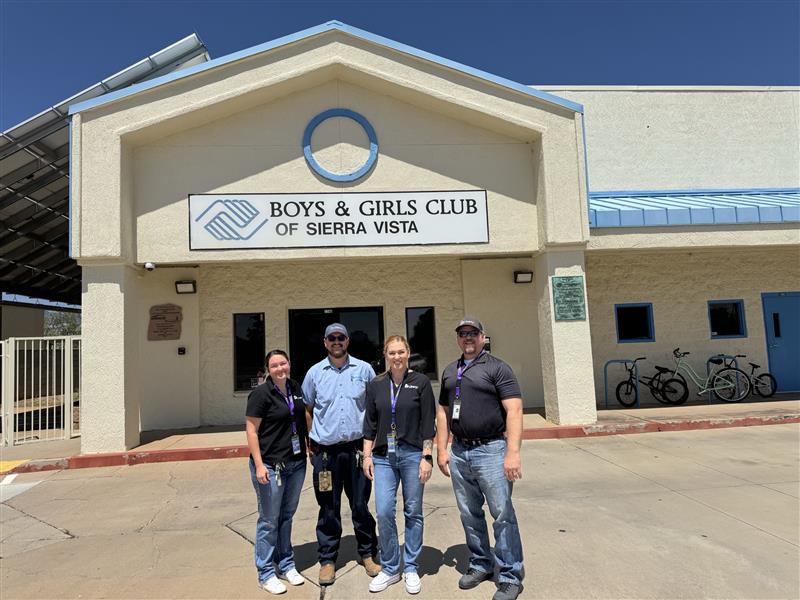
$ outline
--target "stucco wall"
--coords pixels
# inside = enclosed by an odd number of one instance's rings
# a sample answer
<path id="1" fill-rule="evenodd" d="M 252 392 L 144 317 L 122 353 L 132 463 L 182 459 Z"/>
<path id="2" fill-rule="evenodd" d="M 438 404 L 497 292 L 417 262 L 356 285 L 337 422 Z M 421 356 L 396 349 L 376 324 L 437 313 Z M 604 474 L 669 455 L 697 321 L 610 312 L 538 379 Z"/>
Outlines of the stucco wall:
<path id="1" fill-rule="evenodd" d="M 243 424 L 247 393 L 233 393 L 233 345 L 232 314 L 244 312 L 265 312 L 266 348 L 288 348 L 288 309 L 361 306 L 383 306 L 385 335 L 406 334 L 405 307 L 435 306 L 438 369 L 458 357 L 459 351 L 451 332 L 463 314 L 461 268 L 458 260 L 432 259 L 428 260 L 322 262 L 285 264 L 200 266 L 198 279 L 200 307 L 200 408 L 202 424 Z M 300 379 L 305 374 L 294 374 Z"/>
<path id="2" fill-rule="evenodd" d="M 480 319 L 491 339 L 492 353 L 509 364 L 517 376 L 522 390 L 524 407 L 540 407 L 544 405 L 542 386 L 542 368 L 539 347 L 539 331 L 537 315 L 537 298 L 534 284 L 513 284 L 513 274 L 515 270 L 533 270 L 533 260 L 529 258 L 466 260 L 462 261 L 465 314 Z M 452 324 L 443 333 L 455 344 Z"/>
<path id="3" fill-rule="evenodd" d="M 639 87 L 635 89 L 591 87 L 575 89 L 545 85 L 546 90 L 584 105 L 589 175 L 589 187 L 591 191 L 708 188 L 800 187 L 800 89 L 740 88 L 694 88 L 674 89 Z"/>
<path id="4" fill-rule="evenodd" d="M 589 312 L 590 316 L 597 402 L 603 402 L 603 366 L 608 359 L 647 357 L 640 372 L 649 375 L 655 371 L 653 365 L 672 366 L 672 350 L 677 347 L 692 353 L 687 359 L 698 372 L 705 373 L 705 362 L 709 356 L 720 353 L 748 355 L 747 361 L 768 366 L 761 296 L 765 292 L 797 291 L 800 287 L 800 249 L 787 248 L 773 250 L 670 252 L 588 253 L 586 257 Z M 655 343 L 617 343 L 614 304 L 652 302 Z M 747 338 L 710 339 L 707 300 L 743 299 L 744 303 Z M 621 367 L 609 367 L 609 406 L 615 405 L 614 388 L 625 374 Z M 652 402 L 650 395 L 646 390 L 642 395 L 643 401 Z M 690 382 L 690 394 L 694 395 L 696 388 Z"/>
<path id="5" fill-rule="evenodd" d="M 188 232 L 188 193 L 258 193 L 488 189 L 490 244 L 484 245 L 414 246 L 414 255 L 499 251 L 503 252 L 536 251 L 537 214 L 529 144 L 438 114 L 433 114 L 403 102 L 339 81 L 333 81 L 135 149 L 137 260 L 161 262 L 272 259 L 342 256 L 409 254 L 407 247 L 299 249 L 190 252 Z M 380 155 L 374 170 L 359 183 L 343 187 L 317 177 L 305 162 L 299 140 L 310 119 L 333 104 L 358 111 L 370 121 L 379 135 Z M 315 131 L 314 142 L 318 160 L 332 170 L 346 172 L 364 164 L 366 139 L 360 127 L 345 119 L 331 119 Z"/>
<path id="6" fill-rule="evenodd" d="M 153 272 L 140 271 L 138 279 L 140 286 L 137 309 L 140 378 L 140 426 L 143 431 L 155 429 L 197 427 L 200 423 L 199 374 L 200 353 L 199 332 L 199 305 L 198 294 L 176 294 L 174 281 L 197 279 L 197 269 L 186 268 L 174 269 L 158 268 Z M 167 303 L 179 305 L 182 309 L 181 335 L 179 340 L 150 341 L 146 338 L 150 307 Z M 186 348 L 186 354 L 178 355 L 178 347 Z"/>

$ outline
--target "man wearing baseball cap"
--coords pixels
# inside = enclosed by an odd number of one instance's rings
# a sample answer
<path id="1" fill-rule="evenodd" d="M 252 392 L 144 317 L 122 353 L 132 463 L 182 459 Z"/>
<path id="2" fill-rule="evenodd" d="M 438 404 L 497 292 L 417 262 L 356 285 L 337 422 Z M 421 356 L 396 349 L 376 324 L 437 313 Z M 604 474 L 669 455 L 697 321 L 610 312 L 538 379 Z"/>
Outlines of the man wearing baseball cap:
<path id="1" fill-rule="evenodd" d="M 485 351 L 486 335 L 480 320 L 466 317 L 456 326 L 457 342 L 462 352 L 461 357 L 443 370 L 437 418 L 437 460 L 440 470 L 451 478 L 470 555 L 468 569 L 458 582 L 463 591 L 474 588 L 484 581 L 492 578 L 495 566 L 499 569 L 497 588 L 492 600 L 515 600 L 522 591 L 523 567 L 522 545 L 512 499 L 513 482 L 522 477 L 520 451 L 522 428 L 522 403 L 520 387 L 512 370 L 506 363 Z M 494 553 L 490 549 L 488 529 L 483 510 L 484 500 L 494 520 Z M 451 452 L 447 449 L 449 435 L 452 431 L 453 437 Z"/>
<path id="2" fill-rule="evenodd" d="M 343 489 L 350 504 L 359 560 L 369 576 L 374 577 L 382 570 L 375 560 L 377 549 L 376 523 L 368 508 L 368 503 L 371 493 L 371 482 L 364 474 L 361 465 L 366 384 L 376 376 L 371 365 L 348 354 L 349 335 L 345 325 L 334 323 L 327 326 L 323 340 L 328 356 L 310 368 L 302 384 L 309 422 L 309 444 L 312 455 L 314 492 L 319 506 L 317 533 L 320 568 L 319 585 L 331 585 L 335 579 L 335 567 L 342 533 L 341 512 L 341 496 Z"/>

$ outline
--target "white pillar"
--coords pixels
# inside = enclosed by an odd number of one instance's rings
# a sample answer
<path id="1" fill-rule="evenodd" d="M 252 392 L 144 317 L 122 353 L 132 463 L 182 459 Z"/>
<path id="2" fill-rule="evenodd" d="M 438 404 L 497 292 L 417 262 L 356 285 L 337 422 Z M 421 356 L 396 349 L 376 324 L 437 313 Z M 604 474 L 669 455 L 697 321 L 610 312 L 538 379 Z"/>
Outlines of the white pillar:
<path id="1" fill-rule="evenodd" d="M 81 390 L 81 453 L 124 451 L 139 444 L 139 403 L 137 378 L 142 375 L 137 372 L 139 327 L 146 326 L 138 321 L 136 306 L 138 279 L 136 270 L 127 265 L 101 265 L 83 264 Z"/>
<path id="2" fill-rule="evenodd" d="M 535 278 L 538 301 L 538 314 L 544 397 L 547 420 L 560 425 L 579 424 L 590 424 L 596 421 L 596 404 L 590 332 L 586 296 L 584 252 L 582 246 L 570 246 L 557 249 L 548 249 L 535 258 Z M 554 277 L 581 276 L 583 280 L 583 295 L 585 318 L 581 320 L 556 320 L 552 285 Z"/>

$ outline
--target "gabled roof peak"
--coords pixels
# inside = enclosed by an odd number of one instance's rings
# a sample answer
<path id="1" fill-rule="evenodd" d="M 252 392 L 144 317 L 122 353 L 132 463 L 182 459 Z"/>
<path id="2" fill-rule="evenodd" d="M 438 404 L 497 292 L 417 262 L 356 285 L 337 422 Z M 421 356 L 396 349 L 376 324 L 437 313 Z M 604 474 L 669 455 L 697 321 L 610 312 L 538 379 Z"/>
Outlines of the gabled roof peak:
<path id="1" fill-rule="evenodd" d="M 180 79 L 216 68 L 290 44 L 332 31 L 338 31 L 354 37 L 464 74 L 504 88 L 509 89 L 552 105 L 567 109 L 573 112 L 583 113 L 583 106 L 577 103 L 531 87 L 436 55 L 351 26 L 337 20 L 332 20 L 322 24 L 243 50 L 179 71 L 106 94 L 100 97 L 75 104 L 70 107 L 70 114 L 74 114 L 140 93 Z"/>

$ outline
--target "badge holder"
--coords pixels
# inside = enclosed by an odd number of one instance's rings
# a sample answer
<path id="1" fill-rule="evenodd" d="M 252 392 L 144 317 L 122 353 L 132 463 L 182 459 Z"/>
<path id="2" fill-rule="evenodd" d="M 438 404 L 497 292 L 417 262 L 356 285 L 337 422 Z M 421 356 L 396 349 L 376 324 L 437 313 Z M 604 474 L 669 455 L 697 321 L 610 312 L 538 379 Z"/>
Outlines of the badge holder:
<path id="1" fill-rule="evenodd" d="M 322 456 L 323 468 L 318 475 L 318 486 L 320 492 L 327 492 L 332 490 L 332 481 L 331 472 L 327 468 L 328 458 L 327 453 L 324 452 Z"/>
<path id="2" fill-rule="evenodd" d="M 396 444 L 397 440 L 396 433 L 396 428 L 394 424 L 392 424 L 392 430 L 387 436 L 387 454 L 396 454 Z"/>
<path id="3" fill-rule="evenodd" d="M 292 451 L 294 455 L 301 454 L 301 447 L 299 434 L 293 434 L 291 437 Z"/>
<path id="4" fill-rule="evenodd" d="M 455 422 L 459 421 L 460 417 L 461 404 L 460 400 L 456 402 L 453 404 L 452 416 L 451 420 Z"/>

